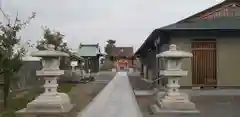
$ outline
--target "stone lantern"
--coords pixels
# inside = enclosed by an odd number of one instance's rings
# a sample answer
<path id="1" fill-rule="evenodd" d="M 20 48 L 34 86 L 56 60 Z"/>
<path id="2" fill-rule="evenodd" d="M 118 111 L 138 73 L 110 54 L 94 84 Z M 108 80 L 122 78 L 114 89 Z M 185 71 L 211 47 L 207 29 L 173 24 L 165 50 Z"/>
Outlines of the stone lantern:
<path id="1" fill-rule="evenodd" d="M 59 69 L 60 61 L 60 57 L 64 56 L 68 56 L 68 54 L 58 51 L 54 50 L 55 46 L 53 45 L 47 45 L 47 50 L 42 50 L 32 53 L 31 55 L 35 57 L 41 57 L 42 59 L 42 69 L 36 72 L 37 76 L 44 78 L 45 82 L 44 86 L 43 86 L 45 90 L 44 93 L 43 93 L 34 100 L 32 102 L 28 103 L 26 108 L 17 112 L 20 114 L 27 114 L 29 113 L 34 114 L 40 116 L 43 114 L 48 116 L 52 114 L 57 114 L 66 113 L 70 111 L 73 107 L 67 94 L 57 92 L 58 83 L 57 82 L 59 76 L 64 74 L 64 71 Z"/>
<path id="2" fill-rule="evenodd" d="M 189 58 L 193 56 L 191 53 L 177 50 L 176 47 L 176 45 L 172 44 L 171 44 L 168 51 L 165 51 L 157 55 L 157 58 L 161 57 L 162 58 L 163 58 L 166 64 L 165 69 L 166 70 L 160 70 L 160 76 L 164 76 L 163 77 L 168 79 L 167 89 L 163 97 L 162 98 L 156 97 L 156 104 L 152 106 L 152 109 L 154 113 L 165 112 L 182 112 L 199 113 L 199 111 L 195 108 L 195 104 L 189 100 L 188 95 L 183 93 L 179 92 L 179 86 L 180 88 L 179 82 L 180 78 L 188 75 L 187 71 L 185 71 L 181 69 L 182 63 L 182 59 L 187 58 Z"/>

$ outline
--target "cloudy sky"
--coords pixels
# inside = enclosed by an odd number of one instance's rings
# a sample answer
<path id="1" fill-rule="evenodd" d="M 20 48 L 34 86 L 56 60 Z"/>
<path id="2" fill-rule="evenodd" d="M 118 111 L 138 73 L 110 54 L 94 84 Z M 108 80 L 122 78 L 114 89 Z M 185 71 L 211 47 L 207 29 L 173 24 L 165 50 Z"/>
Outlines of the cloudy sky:
<path id="1" fill-rule="evenodd" d="M 102 49 L 106 43 L 106 40 L 113 39 L 117 41 L 116 46 L 133 46 L 135 50 L 140 47 L 146 38 L 153 30 L 177 21 L 216 4 L 222 0 L 2 0 L 2 8 L 10 17 L 14 18 L 18 12 L 20 19 L 25 19 L 32 14 L 30 12 L 37 12 L 36 17 L 21 34 L 20 34 L 24 41 L 29 40 L 33 43 L 42 38 L 43 31 L 41 27 L 46 26 L 61 32 L 67 36 L 65 38 L 69 46 L 74 49 L 78 47 L 79 43 L 99 43 Z"/>

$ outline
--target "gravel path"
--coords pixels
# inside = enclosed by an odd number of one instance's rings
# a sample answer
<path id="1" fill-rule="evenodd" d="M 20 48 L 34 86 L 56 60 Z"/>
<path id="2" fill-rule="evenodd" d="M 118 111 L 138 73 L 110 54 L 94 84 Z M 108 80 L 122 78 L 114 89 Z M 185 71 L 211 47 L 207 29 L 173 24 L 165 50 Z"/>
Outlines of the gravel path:
<path id="1" fill-rule="evenodd" d="M 240 117 L 240 110 L 239 112 L 240 104 L 240 90 L 236 89 L 225 90 L 221 90 L 215 89 L 216 90 L 209 91 L 205 91 L 199 90 L 193 91 L 193 95 L 194 94 L 191 98 L 191 99 L 196 105 L 197 109 L 201 110 L 199 115 L 175 114 L 171 114 L 173 115 L 168 114 L 154 115 L 150 115 L 148 114 L 149 110 L 149 106 L 154 102 L 153 96 L 137 96 L 138 103 L 140 107 L 142 112 L 145 116 L 143 117 Z M 139 75 L 135 74 L 129 74 L 129 79 L 134 89 L 142 90 L 146 90 L 148 89 L 147 85 L 148 86 L 146 82 L 143 82 L 143 81 Z M 186 93 L 187 91 L 182 90 Z"/>
<path id="2" fill-rule="evenodd" d="M 142 80 L 142 78 L 138 75 L 140 74 L 134 73 L 128 73 L 129 80 L 133 89 L 136 90 L 149 90 L 151 88 L 149 84 L 150 83 L 145 82 L 147 81 Z"/>
<path id="3" fill-rule="evenodd" d="M 79 112 L 91 102 L 91 101 L 106 85 L 115 75 L 115 73 L 109 72 L 99 72 L 97 76 L 96 77 L 96 81 L 91 83 L 85 84 L 77 84 L 77 86 L 72 89 L 69 93 L 69 96 L 73 104 L 75 104 L 75 106 L 73 110 L 73 115 L 71 116 L 75 117 L 77 114 Z M 103 80 L 107 81 L 103 83 L 101 82 L 99 83 L 98 81 L 102 81 Z"/>

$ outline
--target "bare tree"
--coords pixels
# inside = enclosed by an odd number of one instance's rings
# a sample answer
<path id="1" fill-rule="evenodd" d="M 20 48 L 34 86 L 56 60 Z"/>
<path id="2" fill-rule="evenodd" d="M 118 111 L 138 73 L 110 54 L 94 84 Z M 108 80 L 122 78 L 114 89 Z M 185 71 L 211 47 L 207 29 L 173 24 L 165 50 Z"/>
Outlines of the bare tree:
<path id="1" fill-rule="evenodd" d="M 31 16 L 26 20 L 22 22 L 19 20 L 18 15 L 16 16 L 15 20 L 12 21 L 14 22 L 11 22 L 12 20 L 1 10 L 5 17 L 8 21 L 8 23 L 6 24 L 1 23 L 0 26 L 0 33 L 1 31 L 0 40 L 0 75 L 3 77 L 4 81 L 3 89 L 4 95 L 4 107 L 7 107 L 7 100 L 9 92 L 11 82 L 14 76 L 19 70 L 22 65 L 22 61 L 21 59 L 23 55 L 24 57 L 25 52 L 26 52 L 24 48 L 21 48 L 16 51 L 14 48 L 17 44 L 18 45 L 21 39 L 17 36 L 17 33 L 27 26 L 26 25 L 28 24 L 33 18 L 35 18 L 36 13 L 33 12 Z"/>

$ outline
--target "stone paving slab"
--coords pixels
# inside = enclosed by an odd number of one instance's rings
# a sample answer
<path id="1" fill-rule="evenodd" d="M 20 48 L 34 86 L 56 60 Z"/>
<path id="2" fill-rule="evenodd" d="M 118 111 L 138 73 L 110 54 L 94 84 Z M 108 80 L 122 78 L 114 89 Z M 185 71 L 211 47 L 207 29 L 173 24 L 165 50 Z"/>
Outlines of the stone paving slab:
<path id="1" fill-rule="evenodd" d="M 155 91 L 151 90 L 134 90 L 135 95 L 138 96 L 149 96 L 154 95 Z"/>
<path id="2" fill-rule="evenodd" d="M 142 116 L 131 87 L 126 72 L 118 72 L 117 74 L 109 84 L 96 96 L 93 100 L 83 111 L 79 113 L 77 117 L 142 117 Z"/>

